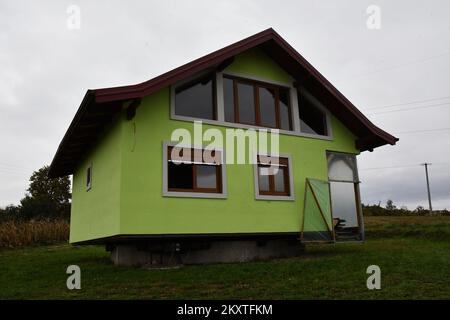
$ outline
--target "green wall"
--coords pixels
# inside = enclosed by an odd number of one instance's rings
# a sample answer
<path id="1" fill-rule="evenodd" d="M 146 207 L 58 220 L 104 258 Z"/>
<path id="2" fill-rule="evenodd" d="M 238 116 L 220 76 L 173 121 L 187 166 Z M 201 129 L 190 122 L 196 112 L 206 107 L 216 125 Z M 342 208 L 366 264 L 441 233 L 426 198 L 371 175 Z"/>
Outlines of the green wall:
<path id="1" fill-rule="evenodd" d="M 91 239 L 100 238 L 120 233 L 120 203 L 121 173 L 120 169 L 121 165 L 121 149 L 122 129 L 123 123 L 119 117 L 105 131 L 103 135 L 80 164 L 73 175 L 71 216 L 70 229 L 70 242 L 76 242 Z M 87 192 L 86 185 L 86 170 L 92 163 L 92 188 Z"/>
<path id="2" fill-rule="evenodd" d="M 287 73 L 279 66 L 258 48 L 254 48 L 247 51 L 235 57 L 233 63 L 228 66 L 223 72 L 231 72 L 249 75 L 258 77 L 274 81 L 292 83 L 293 80 L 291 76 Z"/>
<path id="3" fill-rule="evenodd" d="M 74 175 L 74 190 L 71 235 L 71 241 L 94 239 L 101 235 L 128 234 L 224 233 L 283 232 L 299 232 L 303 210 L 305 177 L 327 180 L 326 150 L 358 153 L 354 146 L 355 138 L 338 120 L 332 117 L 333 141 L 280 134 L 280 152 L 291 154 L 294 179 L 295 201 L 272 201 L 255 199 L 253 169 L 252 165 L 227 164 L 228 199 L 176 198 L 162 196 L 162 142 L 170 140 L 172 131 L 178 128 L 184 128 L 193 132 L 193 122 L 170 120 L 170 89 L 166 88 L 144 98 L 133 120 L 127 122 L 123 113 L 118 124 L 110 131 L 88 159 L 83 163 Z M 258 50 L 251 50 L 239 56 L 235 60 L 225 71 L 251 75 L 269 80 L 288 82 L 291 78 L 287 73 Z M 91 158 L 93 165 L 93 189 L 86 193 L 84 186 L 84 168 Z M 225 127 L 208 125 L 204 125 L 204 129 L 216 128 L 222 131 L 225 137 Z"/>

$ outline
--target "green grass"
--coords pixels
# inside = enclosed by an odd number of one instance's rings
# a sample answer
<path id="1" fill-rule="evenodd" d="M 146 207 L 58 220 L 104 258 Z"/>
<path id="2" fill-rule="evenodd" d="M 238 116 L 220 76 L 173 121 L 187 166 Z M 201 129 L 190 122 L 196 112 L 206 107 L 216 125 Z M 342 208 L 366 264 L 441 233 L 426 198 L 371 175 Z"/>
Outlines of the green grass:
<path id="1" fill-rule="evenodd" d="M 367 217 L 367 240 L 364 244 L 314 245 L 308 246 L 304 257 L 238 264 L 221 264 L 202 266 L 187 266 L 176 269 L 157 270 L 153 269 L 115 267 L 110 263 L 108 255 L 102 247 L 71 247 L 66 245 L 4 250 L 0 252 L 0 299 L 71 299 L 156 299 L 306 299 L 450 299 L 450 217 Z M 66 267 L 72 263 L 81 266 L 82 289 L 71 291 L 66 288 Z M 367 290 L 366 285 L 366 267 L 373 264 L 380 266 L 382 290 Z"/>

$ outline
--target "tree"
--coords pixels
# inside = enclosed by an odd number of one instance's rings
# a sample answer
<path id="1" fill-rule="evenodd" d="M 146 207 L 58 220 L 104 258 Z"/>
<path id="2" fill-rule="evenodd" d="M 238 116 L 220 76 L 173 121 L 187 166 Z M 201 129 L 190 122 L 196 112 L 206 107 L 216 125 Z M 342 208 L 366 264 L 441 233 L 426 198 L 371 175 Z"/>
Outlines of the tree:
<path id="1" fill-rule="evenodd" d="M 32 173 L 30 180 L 30 184 L 25 197 L 21 200 L 20 211 L 21 217 L 26 219 L 35 218 L 57 218 L 55 217 L 66 218 L 69 216 L 71 195 L 70 190 L 70 181 L 68 176 L 52 179 L 48 177 L 49 166 L 45 166 Z"/>
<path id="2" fill-rule="evenodd" d="M 71 198 L 70 187 L 70 181 L 68 176 L 57 178 L 52 179 L 48 177 L 49 167 L 45 166 L 34 172 L 33 173 L 30 178 L 30 184 L 27 190 L 32 198 L 39 199 L 44 199 L 49 200 L 55 203 L 61 204 L 65 204 L 69 203 Z"/>
<path id="3" fill-rule="evenodd" d="M 13 204 L 6 206 L 4 209 L 0 208 L 0 222 L 10 220 L 18 217 L 20 212 L 20 207 L 15 205 L 11 205 Z"/>
<path id="4" fill-rule="evenodd" d="M 414 214 L 415 213 L 419 215 L 423 215 L 429 212 L 429 211 L 424 208 L 424 207 L 420 205 L 414 210 Z"/>
<path id="5" fill-rule="evenodd" d="M 396 208 L 396 206 L 394 205 L 392 200 L 390 199 L 388 199 L 386 203 L 386 209 L 389 210 L 395 210 Z"/>

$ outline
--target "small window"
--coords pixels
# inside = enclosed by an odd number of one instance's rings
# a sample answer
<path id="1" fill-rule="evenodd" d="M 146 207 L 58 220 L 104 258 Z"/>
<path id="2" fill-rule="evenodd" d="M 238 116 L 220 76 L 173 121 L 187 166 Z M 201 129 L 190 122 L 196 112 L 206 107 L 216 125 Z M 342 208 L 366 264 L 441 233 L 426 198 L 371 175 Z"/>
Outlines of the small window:
<path id="1" fill-rule="evenodd" d="M 86 169 L 86 187 L 87 191 L 91 189 L 92 185 L 92 165 L 88 165 L 90 166 Z"/>
<path id="2" fill-rule="evenodd" d="M 292 130 L 289 92 L 289 88 L 274 85 L 246 79 L 226 76 L 223 81 L 224 85 L 223 89 L 224 97 L 225 121 L 229 122 L 260 126 L 264 127 L 277 128 L 285 130 Z"/>
<path id="3" fill-rule="evenodd" d="M 291 197 L 291 181 L 292 181 L 289 170 L 289 159 L 284 157 L 278 158 L 278 163 L 271 163 L 268 161 L 272 158 L 265 156 L 258 156 L 257 161 L 257 167 L 256 171 L 257 175 L 257 190 L 259 196 L 272 196 L 279 197 L 277 196 Z"/>
<path id="4" fill-rule="evenodd" d="M 175 89 L 175 115 L 192 117 L 194 118 L 216 120 L 215 95 L 215 74 L 210 74 L 182 85 Z"/>
<path id="5" fill-rule="evenodd" d="M 222 169 L 221 152 L 216 150 L 206 152 L 210 153 L 208 157 L 203 154 L 204 150 L 175 147 L 167 147 L 167 191 L 172 192 L 216 193 L 221 194 L 223 190 L 222 179 Z"/>
<path id="6" fill-rule="evenodd" d="M 314 101 L 312 101 L 312 98 L 298 90 L 298 100 L 300 123 L 300 127 L 302 132 L 310 134 L 321 135 L 325 136 L 328 135 L 326 114 L 316 106 Z"/>

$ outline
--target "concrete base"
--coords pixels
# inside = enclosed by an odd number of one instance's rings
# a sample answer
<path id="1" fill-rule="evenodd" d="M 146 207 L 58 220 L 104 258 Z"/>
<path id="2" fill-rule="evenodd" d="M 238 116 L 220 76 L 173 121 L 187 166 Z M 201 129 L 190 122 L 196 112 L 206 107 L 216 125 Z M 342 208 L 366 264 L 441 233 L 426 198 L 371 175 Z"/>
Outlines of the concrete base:
<path id="1" fill-rule="evenodd" d="M 263 242 L 251 240 L 237 241 L 213 241 L 199 245 L 185 245 L 182 243 L 172 243 L 156 246 L 158 247 L 146 247 L 124 244 L 119 244 L 112 247 L 111 254 L 111 258 L 115 265 L 124 266 L 142 266 L 157 267 L 195 264 L 224 263 L 243 262 L 275 258 L 292 257 L 300 255 L 304 250 L 304 248 L 299 241 L 285 240 L 270 240 Z"/>

